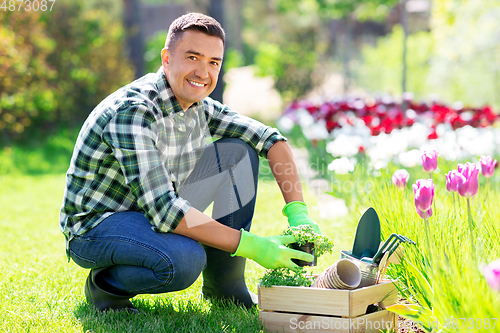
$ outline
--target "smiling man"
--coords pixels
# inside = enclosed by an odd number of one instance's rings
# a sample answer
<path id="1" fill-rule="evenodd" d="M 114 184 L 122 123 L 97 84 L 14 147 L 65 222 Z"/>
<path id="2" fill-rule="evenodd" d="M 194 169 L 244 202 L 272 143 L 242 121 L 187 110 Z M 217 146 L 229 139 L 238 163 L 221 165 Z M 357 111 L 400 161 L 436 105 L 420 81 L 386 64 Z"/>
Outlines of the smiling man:
<path id="1" fill-rule="evenodd" d="M 291 226 L 309 224 L 319 233 L 319 226 L 308 217 L 300 180 L 289 146 L 277 130 L 233 111 L 208 96 L 215 88 L 223 59 L 225 34 L 218 22 L 204 14 L 190 13 L 175 20 L 169 28 L 165 48 L 161 51 L 162 65 L 156 73 L 151 73 L 121 88 L 102 101 L 91 113 L 80 131 L 66 177 L 66 186 L 60 214 L 60 227 L 66 238 L 67 256 L 80 266 L 90 270 L 84 289 L 87 301 L 100 311 L 111 309 L 137 311 L 129 299 L 138 294 L 164 293 L 188 288 L 203 271 L 203 295 L 207 298 L 230 299 L 249 308 L 256 303 L 256 297 L 246 286 L 244 275 L 246 258 L 250 258 L 266 268 L 296 267 L 291 258 L 311 261 L 313 256 L 284 246 L 295 241 L 293 236 L 260 237 L 249 232 L 254 212 L 258 179 L 259 155 L 267 158 L 285 201 L 283 212 Z M 202 213 L 213 203 L 212 217 Z"/>

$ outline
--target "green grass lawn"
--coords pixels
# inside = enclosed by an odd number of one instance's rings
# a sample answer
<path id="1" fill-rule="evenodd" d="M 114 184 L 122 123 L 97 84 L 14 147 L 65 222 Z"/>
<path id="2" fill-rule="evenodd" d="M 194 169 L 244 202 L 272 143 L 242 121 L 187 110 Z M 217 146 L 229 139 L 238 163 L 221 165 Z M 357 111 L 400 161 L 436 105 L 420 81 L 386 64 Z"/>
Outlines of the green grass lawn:
<path id="1" fill-rule="evenodd" d="M 201 297 L 201 277 L 189 288 L 183 291 L 159 295 L 140 295 L 131 300 L 141 312 L 136 316 L 112 312 L 97 315 L 87 304 L 83 292 L 83 285 L 88 272 L 72 262 L 67 264 L 64 248 L 64 236 L 59 232 L 58 215 L 64 188 L 64 174 L 52 175 L 25 175 L 21 174 L 0 176 L 0 332 L 261 332 L 265 331 L 258 318 L 258 309 L 248 311 L 230 304 L 212 304 Z M 278 188 L 273 181 L 261 178 L 252 232 L 264 236 L 278 235 L 287 225 L 286 220 L 280 213 L 284 203 Z M 321 220 L 314 207 L 317 203 L 315 197 L 306 191 L 306 200 L 311 207 L 311 215 L 321 226 L 324 234 L 332 238 L 336 246 L 332 255 L 324 255 L 312 272 L 319 273 L 338 259 L 339 250 L 350 246 L 356 222 L 348 217 L 335 220 Z M 250 260 L 247 265 L 247 284 L 252 291 L 257 292 L 257 285 L 265 270 L 254 262 Z"/>
<path id="2" fill-rule="evenodd" d="M 59 230 L 58 215 L 64 188 L 64 174 L 60 168 L 42 164 L 43 170 L 37 173 L 36 155 L 31 154 L 31 159 L 10 159 L 10 165 L 0 158 L 0 167 L 15 170 L 0 177 L 0 332 L 266 332 L 258 319 L 258 309 L 248 310 L 225 303 L 210 303 L 201 297 L 201 277 L 185 291 L 159 295 L 140 295 L 131 300 L 141 312 L 137 317 L 118 312 L 96 313 L 85 301 L 83 286 L 88 271 L 66 261 L 64 247 L 64 238 Z M 323 221 L 319 215 L 317 198 L 305 188 L 305 198 L 309 205 L 311 215 L 320 225 L 324 234 L 335 242 L 333 253 L 320 258 L 317 266 L 308 270 L 317 274 L 339 259 L 339 251 L 351 248 L 357 220 L 367 206 L 375 207 L 380 217 L 384 239 L 394 232 L 405 235 L 416 241 L 416 246 L 406 246 L 406 256 L 402 265 L 391 266 L 388 271 L 391 277 L 398 280 L 401 295 L 411 302 L 420 305 L 443 325 L 452 324 L 442 332 L 483 332 L 489 324 L 487 332 L 500 332 L 500 324 L 496 325 L 500 312 L 500 294 L 489 287 L 480 271 L 481 265 L 497 259 L 500 252 L 500 220 L 498 179 L 492 179 L 487 187 L 482 179 L 478 194 L 471 200 L 475 228 L 470 234 L 465 199 L 456 197 L 456 201 L 444 188 L 444 173 L 449 168 L 443 165 L 441 173 L 432 175 L 436 182 L 436 193 L 433 216 L 426 225 L 415 212 L 411 184 L 401 191 L 393 187 L 390 181 L 391 170 L 387 170 L 376 176 L 352 174 L 340 182 L 355 181 L 372 182 L 370 193 L 344 193 L 344 198 L 351 203 L 349 216 Z M 287 225 L 286 220 L 281 214 L 283 199 L 275 182 L 269 179 L 269 171 L 263 164 L 252 232 L 262 236 L 279 235 Z M 248 287 L 255 293 L 265 269 L 249 260 L 246 273 Z M 415 169 L 411 171 L 413 181 L 422 177 Z M 454 326 L 466 326 L 466 330 L 456 330 Z M 24 169 L 23 160 L 30 165 Z M 470 318 L 474 319 L 474 325 L 470 326 Z M 475 245 L 471 251 L 472 238 Z"/>

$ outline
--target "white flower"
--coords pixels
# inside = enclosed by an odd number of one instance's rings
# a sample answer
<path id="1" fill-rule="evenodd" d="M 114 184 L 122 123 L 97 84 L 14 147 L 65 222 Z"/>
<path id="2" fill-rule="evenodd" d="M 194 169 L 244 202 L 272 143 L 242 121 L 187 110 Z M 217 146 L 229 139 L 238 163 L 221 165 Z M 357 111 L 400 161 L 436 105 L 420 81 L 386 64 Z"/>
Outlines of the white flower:
<path id="1" fill-rule="evenodd" d="M 339 134 L 334 140 L 328 143 L 326 148 L 327 152 L 331 154 L 335 157 L 351 157 L 357 154 L 361 145 L 363 145 L 363 139 L 358 136 L 348 136 L 344 134 Z"/>
<path id="2" fill-rule="evenodd" d="M 387 167 L 388 165 L 389 164 L 385 161 L 384 161 L 378 160 L 380 161 L 377 161 L 372 165 L 373 169 L 377 171 Z"/>
<path id="3" fill-rule="evenodd" d="M 492 131 L 485 129 L 474 128 L 468 125 L 457 130 L 457 142 L 462 148 L 470 156 L 493 155 L 495 150 L 494 135 Z"/>
<path id="4" fill-rule="evenodd" d="M 298 124 L 303 128 L 306 128 L 310 126 L 314 123 L 314 118 L 310 115 L 308 111 L 304 109 L 300 109 L 295 113 L 296 115 Z"/>
<path id="5" fill-rule="evenodd" d="M 419 149 L 413 149 L 411 150 L 406 152 L 400 153 L 398 157 L 399 161 L 403 166 L 408 168 L 416 166 L 421 163 L 421 156 L 422 154 Z"/>
<path id="6" fill-rule="evenodd" d="M 283 116 L 277 119 L 276 123 L 278 128 L 285 134 L 290 133 L 294 126 L 294 122 L 291 118 L 286 115 Z"/>
<path id="7" fill-rule="evenodd" d="M 404 128 L 401 130 L 402 136 L 406 137 L 406 141 L 408 142 L 408 148 L 418 148 L 427 141 L 427 137 L 429 133 L 429 128 L 425 125 L 421 123 L 415 123 L 414 125 L 408 128 Z"/>
<path id="8" fill-rule="evenodd" d="M 339 174 L 343 175 L 348 173 L 349 172 L 353 172 L 355 166 L 348 157 L 342 157 L 332 161 L 328 166 L 329 171 L 333 171 L 337 174 Z"/>
<path id="9" fill-rule="evenodd" d="M 322 119 L 315 123 L 305 128 L 304 126 L 302 129 L 303 133 L 305 137 L 309 140 L 323 140 L 328 138 L 329 134 L 326 128 L 326 124 L 324 120 Z"/>

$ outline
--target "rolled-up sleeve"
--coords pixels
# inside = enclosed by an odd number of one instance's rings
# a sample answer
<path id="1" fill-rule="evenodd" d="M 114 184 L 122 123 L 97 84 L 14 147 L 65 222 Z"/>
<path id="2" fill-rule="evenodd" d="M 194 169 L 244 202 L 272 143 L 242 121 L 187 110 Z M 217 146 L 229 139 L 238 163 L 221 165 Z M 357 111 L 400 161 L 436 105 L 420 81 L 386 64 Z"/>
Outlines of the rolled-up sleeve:
<path id="1" fill-rule="evenodd" d="M 155 231 L 162 232 L 170 232 L 174 230 L 187 212 L 191 207 L 190 203 L 176 195 L 169 170 L 167 170 L 165 161 L 161 161 L 160 154 L 157 148 L 158 132 L 156 128 L 156 120 L 152 112 L 144 105 L 133 105 L 116 113 L 104 130 L 103 136 L 106 144 L 110 147 L 124 177 L 125 182 L 131 189 L 137 203 L 151 223 Z"/>
<path id="2" fill-rule="evenodd" d="M 278 129 L 266 125 L 256 120 L 233 111 L 226 106 L 207 97 L 203 102 L 204 108 L 206 114 L 211 135 L 216 138 L 226 137 L 239 138 L 253 147 L 260 156 L 267 157 L 267 154 L 272 145 L 279 141 L 286 141 L 286 137 L 282 136 Z"/>

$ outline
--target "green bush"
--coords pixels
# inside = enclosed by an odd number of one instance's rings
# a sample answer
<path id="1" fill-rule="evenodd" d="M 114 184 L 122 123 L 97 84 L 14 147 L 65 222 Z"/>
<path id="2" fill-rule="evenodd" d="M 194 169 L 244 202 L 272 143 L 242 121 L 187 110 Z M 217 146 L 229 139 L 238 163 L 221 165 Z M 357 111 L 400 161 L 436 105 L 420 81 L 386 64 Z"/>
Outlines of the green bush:
<path id="1" fill-rule="evenodd" d="M 158 31 L 151 37 L 146 40 L 145 50 L 144 57 L 146 72 L 156 72 L 161 65 L 161 51 L 164 47 L 166 38 L 168 31 Z"/>
<path id="2" fill-rule="evenodd" d="M 404 34 L 401 26 L 397 25 L 393 29 L 392 33 L 378 39 L 376 46 L 367 45 L 362 48 L 362 63 L 357 67 L 357 83 L 362 87 L 374 92 L 390 93 L 399 97 L 402 93 L 402 75 L 403 63 L 402 59 Z M 433 42 L 431 33 L 422 31 L 409 35 L 407 42 L 407 90 L 413 92 L 417 98 L 425 96 L 430 90 L 428 85 L 429 65 L 429 59 L 433 50 Z"/>
<path id="3" fill-rule="evenodd" d="M 428 97 L 432 94 L 449 103 L 460 101 L 466 105 L 491 105 L 497 109 L 500 105 L 500 96 L 497 91 L 500 84 L 500 42 L 498 38 L 500 29 L 497 23 L 500 19 L 500 2 L 496 1 L 483 2 L 452 0 L 435 0 L 433 7 L 430 32 L 423 31 L 410 34 L 407 41 L 407 90 L 413 92 L 417 98 Z M 396 26 L 391 33 L 378 39 L 376 46 L 363 46 L 362 59 L 357 68 L 357 85 L 370 91 L 387 92 L 396 95 L 402 94 L 402 72 L 403 32 L 401 26 Z"/>
<path id="4" fill-rule="evenodd" d="M 0 50 L 2 62 L 0 66 L 0 129 L 3 142 L 14 136 L 20 136 L 28 126 L 33 125 L 33 121 L 56 109 L 58 104 L 54 96 L 52 83 L 58 72 L 48 64 L 47 58 L 56 48 L 56 42 L 49 37 L 46 32 L 46 25 L 41 19 L 41 12 L 9 11 L 1 11 L 0 16 Z"/>
<path id="5" fill-rule="evenodd" d="M 124 50 L 124 29 L 121 22 L 121 9 L 119 2 L 109 0 L 103 1 L 59 0 L 52 11 L 0 11 L 0 49 L 2 60 L 0 67 L 0 119 L 1 143 L 4 147 L 14 141 L 25 143 L 45 137 L 56 127 L 67 126 L 79 127 L 90 112 L 104 97 L 133 78 L 133 72 Z"/>
<path id="6" fill-rule="evenodd" d="M 258 45 L 256 54 L 254 60 L 258 70 L 258 74 L 264 76 L 271 76 L 276 80 L 275 87 L 286 101 L 290 101 L 304 95 L 312 89 L 315 83 L 314 78 L 314 74 L 317 69 L 319 57 L 318 52 L 318 43 L 314 37 L 314 28 L 308 27 L 304 31 L 284 32 L 282 40 L 275 42 L 263 42 Z"/>
<path id="7" fill-rule="evenodd" d="M 96 105 L 110 93 L 133 79 L 133 70 L 124 48 L 125 34 L 121 19 L 121 8 L 117 6 L 117 2 L 109 0 L 97 2 L 93 1 L 86 1 L 62 0 L 57 2 L 58 8 L 45 18 L 47 22 L 47 33 L 58 45 L 57 51 L 50 54 L 48 61 L 57 71 L 57 87 L 55 91 L 59 106 L 57 112 L 52 119 L 60 123 L 65 123 L 71 125 L 79 125 Z"/>

